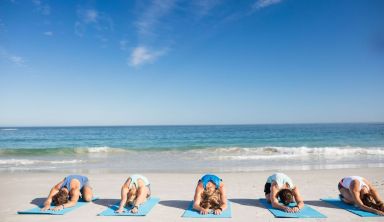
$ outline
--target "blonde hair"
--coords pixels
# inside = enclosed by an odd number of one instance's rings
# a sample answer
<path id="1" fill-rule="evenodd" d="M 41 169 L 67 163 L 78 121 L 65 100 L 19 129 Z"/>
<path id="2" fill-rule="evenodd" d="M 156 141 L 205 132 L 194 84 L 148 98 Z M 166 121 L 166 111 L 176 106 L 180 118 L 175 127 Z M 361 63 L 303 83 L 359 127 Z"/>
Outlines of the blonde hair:
<path id="1" fill-rule="evenodd" d="M 205 209 L 211 209 L 215 210 L 220 208 L 221 204 L 221 192 L 217 189 L 212 192 L 208 192 L 207 190 L 204 190 L 201 196 L 200 208 L 201 207 Z"/>

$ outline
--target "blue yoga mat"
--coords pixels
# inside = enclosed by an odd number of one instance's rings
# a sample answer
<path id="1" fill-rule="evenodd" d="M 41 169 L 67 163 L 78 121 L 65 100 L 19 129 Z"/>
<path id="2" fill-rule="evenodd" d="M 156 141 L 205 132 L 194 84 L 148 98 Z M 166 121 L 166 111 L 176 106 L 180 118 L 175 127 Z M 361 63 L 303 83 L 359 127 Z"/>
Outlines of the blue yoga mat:
<path id="1" fill-rule="evenodd" d="M 45 211 L 41 211 L 41 207 L 42 209 L 43 205 L 27 210 L 23 211 L 19 211 L 16 213 L 21 214 L 34 214 L 53 215 L 63 215 L 80 207 L 85 205 L 89 203 L 90 202 L 86 202 L 81 199 L 80 199 L 74 207 L 66 208 L 62 210 L 57 211 L 49 210 Z M 91 201 L 93 201 L 99 198 L 93 198 L 93 200 Z M 56 207 L 54 206 L 52 205 L 52 207 Z"/>
<path id="2" fill-rule="evenodd" d="M 188 208 L 184 213 L 182 216 L 182 217 L 195 218 L 230 218 L 232 217 L 231 212 L 231 203 L 229 200 L 227 205 L 228 206 L 226 210 L 225 210 L 219 215 L 215 215 L 213 212 L 205 215 L 201 214 L 197 211 L 193 209 L 193 201 L 192 201 Z"/>
<path id="3" fill-rule="evenodd" d="M 269 210 L 275 217 L 282 218 L 325 218 L 327 217 L 314 209 L 306 205 L 304 205 L 304 209 L 303 207 L 299 212 L 295 213 L 288 213 L 284 211 L 277 209 L 273 208 L 271 204 L 266 201 L 266 199 L 259 199 L 259 202 Z M 292 203 L 288 205 L 291 207 L 297 206 L 296 205 L 296 203 Z"/>
<path id="4" fill-rule="evenodd" d="M 370 212 L 364 211 L 352 205 L 347 204 L 337 198 L 327 198 L 323 199 L 320 199 L 323 201 L 338 207 L 346 210 L 362 217 L 383 217 L 381 216 Z"/>
<path id="5" fill-rule="evenodd" d="M 144 203 L 145 204 L 140 205 L 139 210 L 138 208 L 138 213 L 136 214 L 131 213 L 130 211 L 132 208 L 132 206 L 124 209 L 126 209 L 126 211 L 122 213 L 115 213 L 115 212 L 119 207 L 120 201 L 113 205 L 109 207 L 105 210 L 97 215 L 100 216 L 143 216 L 147 215 L 154 206 L 158 203 L 160 199 L 155 197 L 151 197 L 151 198 Z"/>

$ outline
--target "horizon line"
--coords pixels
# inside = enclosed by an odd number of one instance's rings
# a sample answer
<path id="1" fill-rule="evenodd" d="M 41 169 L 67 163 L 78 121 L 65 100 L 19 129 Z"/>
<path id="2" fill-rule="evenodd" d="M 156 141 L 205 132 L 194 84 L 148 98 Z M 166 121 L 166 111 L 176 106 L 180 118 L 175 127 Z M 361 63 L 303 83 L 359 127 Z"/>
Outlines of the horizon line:
<path id="1" fill-rule="evenodd" d="M 240 126 L 263 125 L 305 125 L 338 124 L 384 124 L 384 121 L 373 121 L 371 122 L 313 122 L 291 123 L 227 123 L 205 124 L 130 124 L 112 125 L 108 124 L 102 125 L 104 124 L 86 125 L 29 125 L 1 126 L 0 124 L 0 128 L 50 128 L 48 127 L 56 128 L 63 127 L 61 128 L 69 127 L 67 128 L 76 127 L 160 127 L 183 126 Z"/>

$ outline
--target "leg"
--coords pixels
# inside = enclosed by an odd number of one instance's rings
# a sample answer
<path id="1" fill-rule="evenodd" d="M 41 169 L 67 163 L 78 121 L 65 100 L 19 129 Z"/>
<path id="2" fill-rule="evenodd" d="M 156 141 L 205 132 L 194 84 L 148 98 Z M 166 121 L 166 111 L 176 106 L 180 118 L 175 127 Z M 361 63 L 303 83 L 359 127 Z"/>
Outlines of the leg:
<path id="1" fill-rule="evenodd" d="M 270 194 L 271 193 L 269 193 L 265 195 L 265 197 L 268 203 L 271 203 Z"/>
<path id="2" fill-rule="evenodd" d="M 148 187 L 146 185 L 145 187 L 139 188 L 137 197 L 135 203 L 135 205 L 139 205 L 143 203 L 147 200 L 147 197 L 149 197 L 150 193 L 149 194 L 150 191 Z"/>
<path id="3" fill-rule="evenodd" d="M 82 190 L 82 197 L 84 201 L 88 202 L 92 201 L 93 196 L 93 192 L 91 187 L 89 185 L 85 185 Z"/>
<path id="4" fill-rule="evenodd" d="M 271 183 L 266 183 L 264 189 L 265 197 L 268 203 L 271 203 L 270 193 L 271 191 L 270 192 L 271 188 L 270 190 L 271 186 Z"/>
<path id="5" fill-rule="evenodd" d="M 346 203 L 349 204 L 353 204 L 354 202 L 351 194 L 349 190 L 343 187 L 342 186 L 339 190 L 341 195 L 342 195 L 341 200 Z"/>

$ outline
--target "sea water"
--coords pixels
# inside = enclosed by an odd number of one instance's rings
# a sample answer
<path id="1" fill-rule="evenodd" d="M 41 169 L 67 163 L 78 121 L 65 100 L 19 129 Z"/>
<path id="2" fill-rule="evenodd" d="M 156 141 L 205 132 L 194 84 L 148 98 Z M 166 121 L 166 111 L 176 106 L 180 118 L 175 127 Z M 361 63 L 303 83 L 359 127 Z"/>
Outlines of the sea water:
<path id="1" fill-rule="evenodd" d="M 359 124 L 284 124 L 262 125 L 235 125 L 157 126 L 123 126 L 101 127 L 30 127 L 0 128 L 0 171 L 57 171 L 80 172 L 100 171 L 133 172 L 232 172 L 295 169 L 301 170 L 361 167 L 384 167 L 384 123 L 361 123 Z"/>

